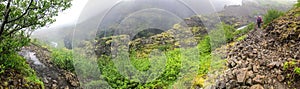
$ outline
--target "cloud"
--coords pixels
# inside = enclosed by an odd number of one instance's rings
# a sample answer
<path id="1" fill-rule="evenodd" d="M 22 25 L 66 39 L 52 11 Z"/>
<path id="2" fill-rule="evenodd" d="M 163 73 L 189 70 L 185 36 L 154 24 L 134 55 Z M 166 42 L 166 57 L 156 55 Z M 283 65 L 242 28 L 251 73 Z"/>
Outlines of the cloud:
<path id="1" fill-rule="evenodd" d="M 57 17 L 55 17 L 56 21 L 57 22 L 55 22 L 51 25 L 49 26 L 51 27 L 55 27 L 65 25 L 71 25 L 75 24 L 75 23 L 80 15 L 81 11 L 84 7 L 88 0 L 74 0 L 70 3 L 72 3 L 72 6 L 68 9 L 62 12 L 61 11 Z"/>

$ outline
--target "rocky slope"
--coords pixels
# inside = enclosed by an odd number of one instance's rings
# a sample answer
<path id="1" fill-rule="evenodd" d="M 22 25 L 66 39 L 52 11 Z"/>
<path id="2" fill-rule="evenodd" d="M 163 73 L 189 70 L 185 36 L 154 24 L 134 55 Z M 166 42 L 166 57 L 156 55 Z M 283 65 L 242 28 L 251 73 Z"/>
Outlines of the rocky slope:
<path id="1" fill-rule="evenodd" d="M 0 89 L 42 89 L 42 86 L 39 84 L 35 84 L 37 83 L 30 82 L 24 78 L 24 75 L 18 71 L 11 69 L 12 70 L 7 70 L 3 72 L 4 73 L 0 75 Z"/>
<path id="2" fill-rule="evenodd" d="M 290 61 L 296 59 L 296 60 L 300 59 L 300 23 L 300 8 L 295 8 L 291 10 L 285 15 L 275 20 L 264 29 L 258 29 L 249 33 L 247 38 L 237 43 L 233 46 L 229 48 L 227 58 L 227 62 L 228 70 L 224 71 L 224 74 L 220 76 L 216 84 L 213 88 L 222 89 L 269 89 L 299 89 L 299 79 L 291 79 L 287 76 L 291 73 L 290 72 L 286 72 L 283 68 L 285 62 Z"/>

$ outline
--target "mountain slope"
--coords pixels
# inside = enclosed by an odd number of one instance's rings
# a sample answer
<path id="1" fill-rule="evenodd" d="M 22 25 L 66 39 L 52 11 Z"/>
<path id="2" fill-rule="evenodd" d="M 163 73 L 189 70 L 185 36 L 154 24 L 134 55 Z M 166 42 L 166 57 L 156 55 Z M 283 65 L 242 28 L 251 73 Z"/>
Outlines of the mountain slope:
<path id="1" fill-rule="evenodd" d="M 275 20 L 264 29 L 258 29 L 249 33 L 247 38 L 239 42 L 230 48 L 227 58 L 227 65 L 229 69 L 225 71 L 216 84 L 217 88 L 224 88 L 253 89 L 287 89 L 291 88 L 299 89 L 299 75 L 289 72 L 282 67 L 286 66 L 286 62 L 300 59 L 300 47 L 297 45 L 300 45 L 300 8 L 294 8 L 288 12 L 283 16 Z M 292 75 L 293 77 L 289 77 Z"/>

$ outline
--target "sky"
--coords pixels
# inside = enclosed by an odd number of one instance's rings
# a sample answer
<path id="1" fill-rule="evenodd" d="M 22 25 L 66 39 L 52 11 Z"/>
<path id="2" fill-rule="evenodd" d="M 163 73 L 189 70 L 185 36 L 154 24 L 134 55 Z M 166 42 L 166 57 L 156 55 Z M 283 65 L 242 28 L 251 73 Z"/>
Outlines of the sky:
<path id="1" fill-rule="evenodd" d="M 56 21 L 57 22 L 55 22 L 49 26 L 51 27 L 49 28 L 53 27 L 58 27 L 64 25 L 74 25 L 77 21 L 81 13 L 81 12 L 84 8 L 86 4 L 89 0 L 73 0 L 72 2 L 72 6 L 68 9 L 62 12 L 61 11 L 57 17 L 55 17 Z M 241 3 L 242 0 L 211 0 L 214 1 L 224 1 L 237 4 Z M 123 0 L 124 1 L 132 1 L 130 0 Z M 103 1 L 103 3 L 106 3 L 106 1 Z M 106 0 L 109 1 L 111 0 Z M 115 1 L 117 0 L 113 0 Z M 118 0 L 120 1 L 122 1 L 120 0 Z"/>
<path id="2" fill-rule="evenodd" d="M 70 3 L 72 3 L 72 6 L 68 9 L 62 12 L 61 11 L 57 17 L 55 17 L 56 21 L 57 22 L 55 22 L 51 25 L 50 26 L 50 27 L 54 27 L 64 25 L 70 25 L 75 24 L 80 15 L 81 12 L 88 0 L 74 0 Z"/>
<path id="3" fill-rule="evenodd" d="M 73 0 L 72 2 L 72 6 L 68 9 L 64 11 L 59 13 L 60 14 L 56 17 L 56 22 L 50 25 L 50 29 L 52 27 L 57 27 L 65 25 L 75 25 L 77 21 L 80 16 L 82 11 L 88 2 L 88 1 L 93 3 L 94 2 L 96 3 L 92 4 L 88 4 L 91 5 L 95 5 L 91 7 L 93 7 L 99 10 L 99 6 L 101 6 L 103 8 L 107 8 L 111 7 L 115 3 L 121 1 L 123 1 L 121 0 L 100 0 L 102 1 L 94 0 Z M 211 0 L 212 3 L 218 3 L 223 4 L 219 2 L 224 2 L 224 4 L 231 5 L 240 5 L 242 4 L 242 0 Z M 181 0 L 186 2 L 190 1 L 194 1 L 192 0 Z M 297 1 L 295 0 L 286 0 L 289 1 Z M 123 0 L 124 1 L 132 1 L 130 0 Z M 253 0 L 249 0 L 247 1 L 251 1 Z M 219 4 L 215 4 L 213 5 L 217 5 Z M 91 14 L 93 13 L 88 13 Z M 282 0 L 278 0 L 280 1 Z M 85 16 L 87 16 L 86 14 Z"/>

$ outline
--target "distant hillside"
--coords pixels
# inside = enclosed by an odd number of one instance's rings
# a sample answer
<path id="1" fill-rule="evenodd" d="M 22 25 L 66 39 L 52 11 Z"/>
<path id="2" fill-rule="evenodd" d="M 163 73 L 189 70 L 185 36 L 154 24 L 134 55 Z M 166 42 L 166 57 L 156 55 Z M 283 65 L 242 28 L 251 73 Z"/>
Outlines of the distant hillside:
<path id="1" fill-rule="evenodd" d="M 121 3 L 116 7 L 111 10 L 115 12 L 109 12 L 109 8 L 101 8 L 101 6 L 97 6 L 96 4 L 101 2 L 96 0 L 92 0 L 88 2 L 87 6 L 82 13 L 82 15 L 79 19 L 79 21 L 76 25 L 72 25 L 53 28 L 48 29 L 44 29 L 35 33 L 33 37 L 36 38 L 47 41 L 54 41 L 59 42 L 63 47 L 63 39 L 67 39 L 86 40 L 91 40 L 95 38 L 97 33 L 98 38 L 104 37 L 104 34 L 107 35 L 114 33 L 114 31 L 119 23 L 134 12 L 150 7 L 155 8 L 161 8 L 161 9 L 171 13 L 179 17 L 177 18 L 171 17 L 168 15 L 164 17 L 170 17 L 169 19 L 164 18 L 162 22 L 160 21 L 155 21 L 155 26 L 162 27 L 164 28 L 160 30 L 167 30 L 173 27 L 173 24 L 180 23 L 179 19 L 183 20 L 196 14 L 190 11 L 188 7 L 193 7 L 195 12 L 204 12 L 197 14 L 212 13 L 208 11 L 216 11 L 211 8 L 211 3 L 205 0 L 202 0 L 195 2 L 191 0 L 184 0 L 188 6 L 180 5 L 180 2 L 173 0 L 139 0 L 133 3 L 133 1 Z M 232 6 L 227 7 L 222 11 L 218 14 L 221 20 L 222 21 L 228 24 L 232 24 L 236 27 L 239 27 L 254 21 L 256 15 L 265 12 L 262 8 L 266 8 L 269 6 L 262 6 L 259 4 L 257 4 L 245 1 L 252 1 L 250 0 L 244 0 L 243 6 L 232 7 Z M 216 1 L 213 1 L 212 5 L 216 5 L 216 8 L 223 8 L 221 4 Z M 141 18 L 148 19 L 146 14 L 145 12 L 143 17 L 141 13 L 140 16 L 132 16 Z M 284 4 L 285 7 L 273 7 L 277 9 L 282 8 L 290 8 Z M 130 24 L 140 23 L 136 21 Z M 272 0 L 267 3 L 273 3 Z M 103 7 L 107 7 L 110 5 L 106 5 Z M 106 14 L 106 16 L 102 21 L 102 19 Z M 147 26 L 143 29 L 148 29 Z M 201 5 L 197 4 L 201 2 Z M 217 9 L 218 12 L 221 9 Z M 238 19 L 242 17 L 244 19 Z M 165 22 L 171 20 L 167 23 Z M 262 2 L 266 2 L 265 0 Z M 258 0 L 251 0 L 256 1 Z"/>

